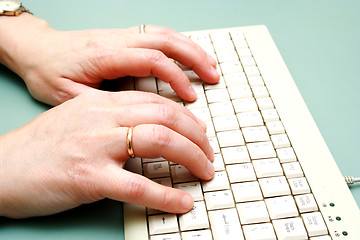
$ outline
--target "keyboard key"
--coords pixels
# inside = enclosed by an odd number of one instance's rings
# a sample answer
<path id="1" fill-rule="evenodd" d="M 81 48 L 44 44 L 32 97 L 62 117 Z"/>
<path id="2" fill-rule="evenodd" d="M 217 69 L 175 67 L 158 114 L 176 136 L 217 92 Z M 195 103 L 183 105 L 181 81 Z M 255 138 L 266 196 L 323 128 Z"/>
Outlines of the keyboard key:
<path id="1" fill-rule="evenodd" d="M 259 224 L 247 225 L 243 226 L 244 233 L 246 240 L 275 240 L 277 239 L 273 228 L 272 224 L 268 223 L 262 223 L 264 224 Z"/>
<path id="2" fill-rule="evenodd" d="M 221 171 L 225 170 L 225 167 L 223 158 L 221 154 L 222 153 L 217 153 L 215 154 L 214 155 L 214 160 L 213 164 L 215 171 Z"/>
<path id="3" fill-rule="evenodd" d="M 267 142 L 261 142 L 251 143 L 247 144 L 247 145 L 251 159 L 252 159 L 271 158 L 276 157 L 276 153 L 272 144 L 270 141 L 265 141 Z"/>
<path id="4" fill-rule="evenodd" d="M 208 181 L 202 181 L 203 191 L 205 192 L 221 190 L 225 190 L 230 188 L 229 181 L 227 175 L 225 171 L 218 171 L 220 172 L 215 172 L 213 179 L 212 179 Z"/>
<path id="5" fill-rule="evenodd" d="M 240 130 L 234 130 L 230 131 L 218 132 L 217 135 L 220 147 L 228 147 L 232 146 L 245 145 L 245 143 L 242 134 Z"/>
<path id="6" fill-rule="evenodd" d="M 135 89 L 137 90 L 144 91 L 148 92 L 157 93 L 157 89 L 156 78 L 153 76 L 149 76 L 147 77 L 139 77 L 135 78 Z"/>
<path id="7" fill-rule="evenodd" d="M 239 220 L 238 215 L 235 208 L 219 210 L 209 212 L 209 218 L 211 226 L 213 233 L 214 240 L 244 240 L 244 239 Z"/>
<path id="8" fill-rule="evenodd" d="M 226 167 L 229 178 L 231 183 L 241 182 L 250 181 L 256 180 L 256 177 L 255 172 L 251 163 L 242 163 L 244 164 L 239 164 L 227 165 Z"/>
<path id="9" fill-rule="evenodd" d="M 237 147 L 232 147 L 222 148 L 221 151 L 224 158 L 225 165 L 226 164 L 230 164 L 239 163 L 250 162 L 250 157 L 247 149 L 246 146 L 239 146 Z"/>
<path id="10" fill-rule="evenodd" d="M 162 157 L 158 157 L 160 158 L 142 158 L 142 162 L 143 164 L 145 163 L 158 162 L 165 161 L 166 159 Z"/>
<path id="11" fill-rule="evenodd" d="M 304 176 L 299 178 L 293 178 L 288 180 L 289 182 L 289 184 L 293 194 L 295 195 L 299 194 L 310 193 L 310 188 Z"/>
<path id="12" fill-rule="evenodd" d="M 265 141 L 269 141 L 270 139 L 268 132 L 265 126 L 260 126 L 258 127 L 252 127 L 242 128 L 242 131 L 246 142 L 254 142 Z"/>
<path id="13" fill-rule="evenodd" d="M 180 235 L 179 233 L 173 233 L 173 234 L 157 235 L 152 236 L 151 235 L 150 240 L 181 240 Z"/>
<path id="14" fill-rule="evenodd" d="M 252 112 L 242 112 L 237 114 L 238 119 L 239 121 L 240 127 L 245 127 L 258 126 L 263 125 L 263 120 L 259 111 L 254 111 Z"/>
<path id="15" fill-rule="evenodd" d="M 196 108 L 194 109 L 190 109 L 190 110 L 194 115 L 200 119 L 205 122 L 208 122 L 212 120 L 210 112 L 208 108 Z"/>
<path id="16" fill-rule="evenodd" d="M 269 217 L 267 209 L 265 205 L 264 201 L 258 201 L 256 202 L 240 203 L 236 205 L 239 215 L 241 224 L 259 223 L 263 222 L 267 222 L 269 221 Z"/>
<path id="17" fill-rule="evenodd" d="M 159 215 L 153 215 L 148 217 L 149 223 L 149 230 L 151 235 L 158 234 L 169 233 L 178 232 L 178 223 L 177 218 L 175 214 L 163 214 Z"/>
<path id="18" fill-rule="evenodd" d="M 245 98 L 241 99 L 236 99 L 232 100 L 233 105 L 236 113 L 251 112 L 257 111 L 258 109 L 256 102 L 254 98 Z"/>
<path id="19" fill-rule="evenodd" d="M 142 163 L 141 158 L 135 157 L 134 158 L 130 158 L 126 163 L 124 168 L 129 171 L 135 173 L 140 174 L 141 176 L 142 172 Z"/>
<path id="20" fill-rule="evenodd" d="M 258 180 L 261 187 L 263 193 L 265 197 L 272 197 L 276 196 L 289 195 L 290 193 L 290 189 L 285 177 L 281 176 L 279 177 L 275 177 L 263 178 Z"/>
<path id="21" fill-rule="evenodd" d="M 238 61 L 233 61 L 235 62 L 230 62 L 220 63 L 220 67 L 224 75 L 227 74 L 234 73 L 243 72 L 243 68 L 240 62 Z"/>
<path id="22" fill-rule="evenodd" d="M 194 231 L 182 232 L 182 240 L 212 240 L 212 235 L 210 230 L 197 230 L 199 231 Z"/>
<path id="23" fill-rule="evenodd" d="M 244 69 L 244 71 L 248 77 L 251 76 L 256 76 L 260 75 L 259 69 L 255 66 L 245 66 Z M 245 54 L 248 54 L 247 50 L 241 50 L 243 51 L 239 54 L 244 54 L 239 56 L 248 56 Z"/>
<path id="24" fill-rule="evenodd" d="M 216 137 L 211 137 L 209 138 L 208 139 L 210 144 L 215 154 L 216 153 L 220 153 L 220 149 L 218 141 Z"/>
<path id="25" fill-rule="evenodd" d="M 198 201 L 203 200 L 203 195 L 200 182 L 196 181 L 197 182 L 191 182 L 176 184 L 174 184 L 174 188 L 179 189 L 188 193 L 192 196 L 194 201 Z"/>
<path id="26" fill-rule="evenodd" d="M 276 158 L 270 158 L 272 159 L 254 160 L 252 161 L 257 177 L 260 178 L 268 177 L 277 176 L 283 175 L 283 171 L 278 159 Z"/>
<path id="27" fill-rule="evenodd" d="M 250 85 L 250 86 L 254 87 L 255 86 L 263 86 L 264 84 L 264 82 L 261 76 L 250 76 L 248 77 L 248 81 Z"/>
<path id="28" fill-rule="evenodd" d="M 234 73 L 224 74 L 224 79 L 227 87 L 235 86 L 244 84 L 248 84 L 248 81 L 246 76 L 244 72 L 238 72 Z"/>
<path id="29" fill-rule="evenodd" d="M 204 95 L 205 93 L 203 85 L 203 82 L 199 81 L 193 81 L 192 80 L 191 85 L 197 95 Z"/>
<path id="30" fill-rule="evenodd" d="M 232 193 L 230 190 L 225 190 L 223 191 L 207 192 L 204 194 L 206 205 L 208 210 L 216 210 L 220 209 L 227 208 L 235 207 L 235 205 Z"/>
<path id="31" fill-rule="evenodd" d="M 247 182 L 231 184 L 235 199 L 236 202 L 243 202 L 261 200 L 263 199 L 262 193 L 260 189 L 259 183 L 255 181 L 251 182 Z"/>
<path id="32" fill-rule="evenodd" d="M 226 102 L 231 100 L 230 99 L 228 91 L 225 89 L 212 89 L 214 90 L 209 90 L 205 91 L 205 94 L 207 98 L 208 103 L 222 102 Z"/>
<path id="33" fill-rule="evenodd" d="M 274 220 L 273 223 L 274 228 L 279 240 L 297 240 L 308 239 L 307 233 L 304 226 L 303 221 L 299 218 L 287 218 L 289 219 Z"/>
<path id="34" fill-rule="evenodd" d="M 239 56 L 242 57 L 251 57 L 252 55 L 252 54 L 249 48 L 248 48 L 240 47 L 242 48 L 237 48 L 236 50 Z"/>
<path id="35" fill-rule="evenodd" d="M 238 61 L 239 59 L 239 58 L 236 52 L 234 51 L 223 51 L 221 52 L 217 52 L 217 56 L 219 64 L 220 63 L 227 62 Z"/>
<path id="36" fill-rule="evenodd" d="M 287 178 L 291 178 L 304 177 L 303 172 L 299 163 L 300 162 L 289 162 L 291 163 L 286 163 L 282 164 L 282 166 L 284 170 L 285 175 Z"/>
<path id="37" fill-rule="evenodd" d="M 143 167 L 144 175 L 149 178 L 154 178 L 165 177 L 170 176 L 169 165 L 170 164 L 166 161 L 162 161 L 164 162 L 157 162 L 144 164 Z"/>
<path id="38" fill-rule="evenodd" d="M 260 110 L 270 109 L 274 108 L 273 102 L 272 102 L 271 98 L 267 97 L 263 98 L 257 98 L 256 101 Z M 282 133 L 284 132 L 279 132 Z M 276 133 L 271 133 L 274 134 Z M 270 133 L 270 130 L 269 131 Z"/>
<path id="39" fill-rule="evenodd" d="M 206 130 L 206 134 L 208 138 L 214 137 L 216 136 L 215 131 L 215 129 L 212 121 L 205 121 L 206 126 L 207 126 Z"/>
<path id="40" fill-rule="evenodd" d="M 253 94 L 251 90 L 249 85 L 247 84 L 241 84 L 243 85 L 239 85 L 228 87 L 228 91 L 231 99 L 248 98 L 254 97 L 253 96 Z"/>
<path id="41" fill-rule="evenodd" d="M 179 220 L 180 226 L 181 231 L 192 230 L 202 229 L 210 227 L 209 226 L 209 222 L 205 204 L 202 200 L 198 202 L 194 202 L 194 205 L 191 211 L 188 212 L 179 216 Z"/>
<path id="42" fill-rule="evenodd" d="M 274 134 L 278 134 L 285 133 L 285 130 L 282 123 L 280 122 L 282 121 L 273 121 L 271 122 L 266 122 L 266 125 L 268 129 L 270 134 L 272 135 Z M 262 109 L 260 108 L 260 110 L 264 110 Z"/>
<path id="43" fill-rule="evenodd" d="M 205 96 L 206 95 L 198 95 L 196 101 L 192 102 L 185 102 L 185 107 L 189 109 L 200 108 L 207 108 L 207 100 Z"/>
<path id="44" fill-rule="evenodd" d="M 292 147 L 288 147 L 290 148 L 284 148 L 276 149 L 277 154 L 280 161 L 282 163 L 297 161 L 297 159 L 294 151 Z"/>
<path id="45" fill-rule="evenodd" d="M 235 115 L 227 115 L 229 116 L 224 116 L 214 117 L 213 120 L 214 125 L 216 132 L 233 130 L 237 130 L 239 129 L 239 125 L 237 119 Z"/>
<path id="46" fill-rule="evenodd" d="M 271 135 L 271 141 L 273 142 L 275 149 L 281 148 L 285 148 L 290 147 L 290 142 L 286 134 L 278 134 L 274 135 Z"/>
<path id="47" fill-rule="evenodd" d="M 221 102 L 209 104 L 209 107 L 211 114 L 212 117 L 223 116 L 230 115 L 234 115 L 234 109 L 231 102 L 229 101 L 225 102 Z"/>
<path id="48" fill-rule="evenodd" d="M 264 120 L 266 122 L 279 121 L 279 116 L 276 110 L 274 109 L 264 109 L 266 110 L 261 110 L 261 113 Z"/>
<path id="49" fill-rule="evenodd" d="M 190 171 L 183 166 L 181 165 L 174 165 L 172 166 L 171 167 L 171 172 L 173 183 L 180 183 L 185 182 L 194 181 L 198 180 L 198 178 L 191 174 Z"/>
<path id="50" fill-rule="evenodd" d="M 295 202 L 292 196 L 284 196 L 282 197 L 278 197 L 265 199 L 266 205 L 270 215 L 271 219 L 277 219 L 281 218 L 294 217 L 299 215 L 297 209 Z"/>
<path id="51" fill-rule="evenodd" d="M 166 98 L 171 100 L 175 102 L 182 102 L 182 99 L 178 96 L 176 92 L 171 89 L 167 90 L 161 90 L 159 93 L 159 95 Z"/>
<path id="52" fill-rule="evenodd" d="M 294 197 L 300 212 L 301 213 L 314 211 L 318 210 L 317 204 L 315 200 L 313 195 L 310 193 L 311 194 L 298 195 Z"/>
<path id="53" fill-rule="evenodd" d="M 255 86 L 257 87 L 253 87 L 252 89 L 254 96 L 256 99 L 269 97 L 269 94 L 267 88 L 264 86 Z"/>
<path id="54" fill-rule="evenodd" d="M 256 66 L 256 64 L 254 58 L 251 56 L 241 56 L 240 59 L 241 62 L 244 67 L 251 66 Z M 236 45 L 237 48 L 241 48 L 240 45 Z"/>
<path id="55" fill-rule="evenodd" d="M 314 212 L 310 213 L 306 213 L 301 215 L 305 224 L 305 226 L 307 230 L 310 237 L 322 235 L 324 235 L 328 233 L 326 225 L 320 212 Z"/>

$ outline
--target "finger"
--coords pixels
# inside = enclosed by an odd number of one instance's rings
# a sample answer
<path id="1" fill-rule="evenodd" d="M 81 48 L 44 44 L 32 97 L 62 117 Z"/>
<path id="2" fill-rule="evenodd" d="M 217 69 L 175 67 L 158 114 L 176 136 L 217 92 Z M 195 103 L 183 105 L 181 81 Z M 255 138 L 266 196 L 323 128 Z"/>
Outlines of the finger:
<path id="1" fill-rule="evenodd" d="M 144 177 L 127 171 L 116 165 L 110 165 L 105 170 L 100 173 L 99 181 L 97 183 L 102 194 L 105 197 L 120 201 L 129 202 L 167 212 L 176 213 L 187 213 L 193 206 L 193 198 L 187 193 L 177 189 L 166 187 L 156 183 Z"/>
<path id="2" fill-rule="evenodd" d="M 173 101 L 153 93 L 144 92 L 138 91 L 125 91 L 121 92 L 116 92 L 112 93 L 106 92 L 107 96 L 111 96 L 111 101 L 115 101 L 115 105 L 124 106 L 143 104 L 157 104 L 166 105 L 174 109 L 174 111 L 183 113 L 189 117 L 200 125 L 205 132 L 206 130 L 206 124 L 202 120 L 198 118 L 188 109 Z M 101 98 L 108 107 L 109 103 L 104 99 L 106 98 Z M 154 115 L 152 113 L 148 115 Z M 129 123 L 128 126 L 132 126 Z"/>
<path id="3" fill-rule="evenodd" d="M 182 112 L 165 104 L 140 104 L 136 105 L 131 105 L 131 107 L 126 107 L 116 108 L 116 113 L 121 119 L 121 126 L 135 126 L 143 124 L 153 124 L 162 125 L 169 128 L 187 138 L 198 146 L 205 154 L 210 161 L 213 161 L 214 155 L 213 150 L 210 145 L 207 137 L 205 133 L 199 124 L 190 117 Z M 124 119 L 124 115 L 126 118 Z"/>
<path id="4" fill-rule="evenodd" d="M 191 85 L 189 80 L 180 68 L 160 51 L 147 49 L 118 49 L 113 51 L 110 53 L 101 53 L 102 55 L 95 63 L 98 68 L 97 71 L 100 76 L 105 79 L 114 79 L 123 76 L 146 76 L 153 75 L 165 82 L 169 83 L 175 92 L 182 98 L 187 101 L 194 101 L 196 98 L 196 94 Z"/>
<path id="5" fill-rule="evenodd" d="M 205 154 L 199 147 L 188 139 L 176 132 L 162 125 L 146 124 L 134 127 L 133 132 L 132 145 L 135 156 L 145 158 L 154 158 L 163 157 L 168 160 L 185 166 L 191 173 L 200 178 L 206 180 L 210 180 L 214 174 L 214 167 Z"/>
<path id="6" fill-rule="evenodd" d="M 146 34 L 137 34 L 127 42 L 128 47 L 141 48 L 147 48 L 159 50 L 169 57 L 174 59 L 186 66 L 192 68 L 199 76 L 202 80 L 208 83 L 217 83 L 219 79 L 219 74 L 215 69 L 216 61 L 211 57 L 200 47 L 184 35 L 178 33 L 168 28 L 152 26 L 147 26 Z"/>

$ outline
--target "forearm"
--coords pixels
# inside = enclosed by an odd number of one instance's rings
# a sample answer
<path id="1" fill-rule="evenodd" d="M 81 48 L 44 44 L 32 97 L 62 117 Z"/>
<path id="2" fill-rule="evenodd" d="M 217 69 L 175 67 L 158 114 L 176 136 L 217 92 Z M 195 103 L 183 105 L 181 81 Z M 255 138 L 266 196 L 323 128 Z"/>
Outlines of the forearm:
<path id="1" fill-rule="evenodd" d="M 22 77 L 24 76 L 23 67 L 24 60 L 30 56 L 26 56 L 27 52 L 26 50 L 31 48 L 32 42 L 37 38 L 43 37 L 37 33 L 41 30 L 45 28 L 50 28 L 48 24 L 43 20 L 36 17 L 28 13 L 23 13 L 16 17 L 8 16 L 0 16 L 0 63 L 6 66 Z"/>

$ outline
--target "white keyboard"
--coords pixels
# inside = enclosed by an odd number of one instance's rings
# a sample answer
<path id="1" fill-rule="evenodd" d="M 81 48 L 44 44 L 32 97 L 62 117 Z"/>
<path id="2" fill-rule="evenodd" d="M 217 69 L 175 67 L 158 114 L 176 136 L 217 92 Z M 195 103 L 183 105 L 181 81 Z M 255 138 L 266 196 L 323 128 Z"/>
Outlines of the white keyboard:
<path id="1" fill-rule="evenodd" d="M 153 77 L 135 79 L 135 89 L 154 92 L 183 104 L 207 124 L 207 135 L 215 153 L 214 167 L 216 171 L 213 179 L 209 181 L 202 181 L 193 176 L 186 168 L 163 159 L 145 159 L 135 158 L 128 161 L 127 168 L 133 171 L 146 176 L 161 184 L 189 192 L 194 198 L 194 209 L 184 215 L 178 215 L 161 212 L 156 210 L 124 203 L 125 240 L 132 240 L 243 240 L 267 240 L 278 239 L 285 240 L 310 239 L 315 240 L 360 239 L 359 225 L 360 221 L 359 209 L 352 196 L 294 83 L 266 27 L 262 26 L 245 27 L 184 33 L 211 55 L 218 60 L 218 70 L 221 75 L 220 83 L 213 85 L 204 84 L 193 71 L 181 66 L 190 79 L 199 99 L 193 103 L 183 102 L 172 90 L 169 85 Z"/>

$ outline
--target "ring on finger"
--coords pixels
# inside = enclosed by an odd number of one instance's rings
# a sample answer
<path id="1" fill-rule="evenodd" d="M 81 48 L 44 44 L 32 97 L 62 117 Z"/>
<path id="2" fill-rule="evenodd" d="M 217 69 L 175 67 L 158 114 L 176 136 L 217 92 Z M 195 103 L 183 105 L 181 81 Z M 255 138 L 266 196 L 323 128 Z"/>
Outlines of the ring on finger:
<path id="1" fill-rule="evenodd" d="M 144 34 L 145 32 L 145 24 L 140 24 L 139 26 L 139 30 L 140 34 Z"/>
<path id="2" fill-rule="evenodd" d="M 127 147 L 127 151 L 130 157 L 134 158 L 135 156 L 133 148 L 132 140 L 133 136 L 133 129 L 134 129 L 133 127 L 129 127 L 127 131 L 127 136 L 126 141 Z"/>

